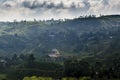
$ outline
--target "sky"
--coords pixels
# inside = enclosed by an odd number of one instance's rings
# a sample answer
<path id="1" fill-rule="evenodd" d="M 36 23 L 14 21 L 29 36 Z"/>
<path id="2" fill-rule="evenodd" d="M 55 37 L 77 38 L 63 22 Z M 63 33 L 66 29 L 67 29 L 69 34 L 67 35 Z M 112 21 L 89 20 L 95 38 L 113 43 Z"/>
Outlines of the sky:
<path id="1" fill-rule="evenodd" d="M 70 19 L 75 18 L 80 16 L 91 15 L 95 15 L 99 16 L 100 14 L 103 15 L 111 15 L 120 14 L 120 0 L 0 0 L 0 21 L 11 21 L 15 20 L 15 19 L 19 21 L 22 20 L 31 20 L 35 19 L 40 20 L 45 20 L 53 18 L 56 19 Z"/>

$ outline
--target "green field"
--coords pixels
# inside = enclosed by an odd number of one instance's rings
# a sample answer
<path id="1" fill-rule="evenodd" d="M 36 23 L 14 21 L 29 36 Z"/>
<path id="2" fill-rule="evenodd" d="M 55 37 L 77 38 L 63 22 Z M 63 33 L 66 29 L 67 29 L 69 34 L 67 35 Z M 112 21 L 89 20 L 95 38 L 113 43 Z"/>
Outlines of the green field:
<path id="1" fill-rule="evenodd" d="M 0 74 L 0 80 L 6 80 L 6 75 L 4 74 Z"/>

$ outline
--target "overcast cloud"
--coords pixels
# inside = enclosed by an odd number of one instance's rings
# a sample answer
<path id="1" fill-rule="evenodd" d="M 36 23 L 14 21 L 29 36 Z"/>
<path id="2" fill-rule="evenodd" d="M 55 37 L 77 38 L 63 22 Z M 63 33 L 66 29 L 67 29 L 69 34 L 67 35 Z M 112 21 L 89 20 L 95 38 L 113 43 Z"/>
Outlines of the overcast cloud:
<path id="1" fill-rule="evenodd" d="M 89 15 L 91 14 L 98 15 L 103 14 L 105 15 L 120 14 L 120 0 L 0 0 L 0 21 L 13 21 L 14 19 L 21 20 L 33 20 L 35 18 L 41 20 L 45 19 L 49 19 L 53 18 L 56 19 L 73 18 L 85 15 Z"/>

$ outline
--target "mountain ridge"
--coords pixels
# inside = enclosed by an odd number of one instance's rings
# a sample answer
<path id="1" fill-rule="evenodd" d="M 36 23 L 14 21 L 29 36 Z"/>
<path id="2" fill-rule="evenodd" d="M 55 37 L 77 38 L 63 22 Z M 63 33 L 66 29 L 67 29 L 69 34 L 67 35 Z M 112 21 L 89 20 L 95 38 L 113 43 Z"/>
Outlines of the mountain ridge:
<path id="1" fill-rule="evenodd" d="M 36 21 L 31 21 L 11 22 L 0 22 L 0 51 L 1 55 L 23 54 L 35 54 L 41 56 L 45 56 L 50 51 L 54 48 L 56 48 L 63 53 L 64 56 L 73 55 L 87 55 L 100 54 L 107 53 L 107 48 L 111 46 L 110 45 L 115 39 L 119 40 L 120 21 L 120 15 L 111 15 L 107 16 L 103 16 L 99 17 L 90 16 L 83 18 L 77 18 L 70 20 L 66 20 L 64 21 L 60 20 Z M 120 45 L 118 44 L 117 44 L 118 46 Z"/>

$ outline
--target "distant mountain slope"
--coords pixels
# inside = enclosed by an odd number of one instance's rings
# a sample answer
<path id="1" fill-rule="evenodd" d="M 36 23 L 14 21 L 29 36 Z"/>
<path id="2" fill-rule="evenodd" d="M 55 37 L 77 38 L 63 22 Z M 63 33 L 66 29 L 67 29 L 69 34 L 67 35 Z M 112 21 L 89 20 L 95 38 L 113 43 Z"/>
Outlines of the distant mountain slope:
<path id="1" fill-rule="evenodd" d="M 33 21 L 10 22 L 0 22 L 0 55 L 7 55 L 24 53 L 25 54 L 31 53 L 36 54 L 40 56 L 44 56 L 46 55 L 54 48 L 58 49 L 62 54 L 66 56 L 71 55 L 80 55 L 85 56 L 92 55 L 107 54 L 115 52 L 120 52 L 119 50 L 120 46 L 120 37 L 119 39 L 120 31 L 120 16 L 118 15 L 109 16 L 102 16 L 97 18 L 95 17 L 78 18 L 71 20 L 66 20 L 64 21 L 60 20 L 54 21 L 56 20 L 40 21 Z"/>

